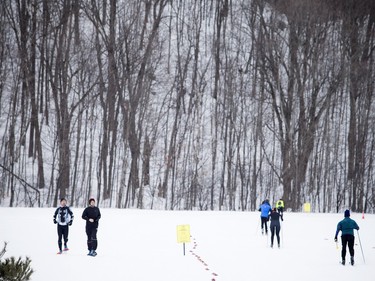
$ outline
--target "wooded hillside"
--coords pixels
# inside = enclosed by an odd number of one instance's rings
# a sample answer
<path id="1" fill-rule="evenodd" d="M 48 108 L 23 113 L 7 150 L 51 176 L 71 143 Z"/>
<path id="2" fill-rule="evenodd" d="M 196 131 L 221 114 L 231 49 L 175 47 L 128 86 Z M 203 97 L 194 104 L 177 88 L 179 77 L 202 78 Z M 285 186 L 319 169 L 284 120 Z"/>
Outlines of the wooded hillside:
<path id="1" fill-rule="evenodd" d="M 66 197 L 72 206 L 84 206 L 93 195 L 102 207 L 220 210 L 255 210 L 266 197 L 272 202 L 282 197 L 288 209 L 300 211 L 304 202 L 311 202 L 313 211 L 334 212 L 346 208 L 356 211 L 374 212 L 375 208 L 375 69 L 375 2 L 350 0 L 287 0 L 197 0 L 4 0 L 0 6 L 0 205 L 5 206 L 56 206 L 60 197 Z"/>

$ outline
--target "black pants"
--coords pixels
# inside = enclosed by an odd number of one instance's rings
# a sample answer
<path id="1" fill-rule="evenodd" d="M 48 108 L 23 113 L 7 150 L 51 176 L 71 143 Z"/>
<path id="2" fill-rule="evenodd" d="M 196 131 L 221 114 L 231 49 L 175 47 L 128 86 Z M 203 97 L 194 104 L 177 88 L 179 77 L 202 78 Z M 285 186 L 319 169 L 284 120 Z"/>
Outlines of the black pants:
<path id="1" fill-rule="evenodd" d="M 261 217 L 261 227 L 262 231 L 264 227 L 265 229 L 266 234 L 268 231 L 267 225 L 268 219 L 268 217 Z"/>
<path id="2" fill-rule="evenodd" d="M 342 253 L 342 259 L 345 260 L 346 252 L 346 246 L 348 245 L 350 256 L 353 256 L 354 258 L 354 242 L 355 238 L 354 235 L 346 234 L 341 236 L 342 244 L 342 250 L 341 255 Z"/>
<path id="3" fill-rule="evenodd" d="M 271 244 L 273 245 L 274 238 L 275 232 L 276 234 L 278 245 L 280 245 L 280 235 L 279 237 L 280 229 L 281 228 L 280 225 L 271 225 L 270 230 L 271 228 Z"/>
<path id="4" fill-rule="evenodd" d="M 68 225 L 59 225 L 58 223 L 57 227 L 58 237 L 58 245 L 61 252 L 62 248 L 62 237 L 64 240 L 64 244 L 66 245 L 68 241 L 69 228 Z"/>
<path id="5" fill-rule="evenodd" d="M 94 250 L 94 252 L 97 248 L 97 225 L 93 224 L 95 225 L 90 224 L 92 225 L 86 225 L 87 243 L 88 249 L 89 251 Z"/>

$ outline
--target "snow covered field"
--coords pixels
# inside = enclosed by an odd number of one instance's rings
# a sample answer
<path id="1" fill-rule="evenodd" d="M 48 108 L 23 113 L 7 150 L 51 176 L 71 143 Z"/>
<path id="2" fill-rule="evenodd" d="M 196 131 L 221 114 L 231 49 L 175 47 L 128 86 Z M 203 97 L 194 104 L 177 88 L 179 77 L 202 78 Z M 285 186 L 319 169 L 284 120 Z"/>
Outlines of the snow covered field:
<path id="1" fill-rule="evenodd" d="M 213 281 L 275 280 L 279 281 L 330 280 L 354 280 L 369 281 L 375 279 L 375 215 L 366 215 L 362 220 L 362 214 L 352 214 L 352 218 L 356 220 L 360 227 L 359 232 L 366 264 L 363 259 L 357 233 L 355 250 L 356 263 L 354 267 L 349 265 L 343 266 L 339 264 L 340 252 L 333 240 L 338 221 L 343 218 L 343 214 L 319 214 L 285 213 L 282 228 L 282 249 L 269 248 L 269 237 L 260 235 L 259 212 L 183 212 L 107 209 L 101 209 L 102 216 L 98 232 L 98 257 L 87 257 L 85 227 L 85 222 L 81 219 L 82 209 L 73 209 L 75 220 L 70 230 L 69 251 L 61 256 L 56 254 L 58 249 L 56 227 L 52 221 L 53 209 L 13 208 L 0 208 L 0 248 L 5 240 L 9 242 L 5 256 L 29 256 L 32 260 L 31 265 L 35 272 L 32 276 L 32 281 L 77 281 L 84 280 L 97 281 L 101 280 L 110 281 L 124 280 L 131 281 Z M 186 256 L 183 255 L 183 245 L 177 243 L 176 225 L 189 224 L 191 229 L 192 241 L 186 245 Z"/>

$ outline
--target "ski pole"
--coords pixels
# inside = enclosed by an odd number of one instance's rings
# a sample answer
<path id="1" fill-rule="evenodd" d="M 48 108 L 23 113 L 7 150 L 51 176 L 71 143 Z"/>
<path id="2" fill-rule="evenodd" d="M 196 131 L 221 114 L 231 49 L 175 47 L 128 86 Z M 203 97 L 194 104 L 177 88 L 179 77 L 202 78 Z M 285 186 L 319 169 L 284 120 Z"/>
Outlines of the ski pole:
<path id="1" fill-rule="evenodd" d="M 282 244 L 284 248 L 284 238 L 283 231 L 283 227 L 282 228 L 281 230 L 281 234 Z M 283 223 L 281 224 L 283 225 Z"/>
<path id="2" fill-rule="evenodd" d="M 362 246 L 360 237 L 359 232 L 357 229 L 358 238 L 361 250 L 364 263 L 365 265 L 365 259 Z"/>

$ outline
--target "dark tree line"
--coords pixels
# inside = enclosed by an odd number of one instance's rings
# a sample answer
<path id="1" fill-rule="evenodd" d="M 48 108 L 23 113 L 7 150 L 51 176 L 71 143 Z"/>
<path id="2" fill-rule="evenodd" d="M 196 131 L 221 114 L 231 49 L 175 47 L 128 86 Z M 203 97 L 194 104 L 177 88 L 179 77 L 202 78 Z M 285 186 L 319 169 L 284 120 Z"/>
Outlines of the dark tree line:
<path id="1" fill-rule="evenodd" d="M 67 197 L 74 206 L 83 206 L 92 195 L 103 207 L 220 210 L 255 210 L 264 198 L 274 201 L 282 197 L 290 210 L 299 211 L 304 202 L 311 202 L 314 211 L 329 212 L 349 208 L 353 211 L 373 212 L 375 205 L 375 150 L 374 93 L 375 5 L 372 1 L 338 0 L 322 1 L 293 0 L 211 1 L 131 0 L 127 1 L 69 0 L 5 0 L 0 9 L 0 201 L 2 206 L 56 206 L 59 197 Z"/>

